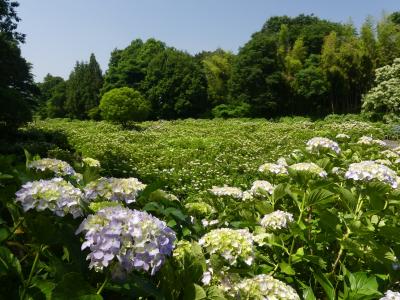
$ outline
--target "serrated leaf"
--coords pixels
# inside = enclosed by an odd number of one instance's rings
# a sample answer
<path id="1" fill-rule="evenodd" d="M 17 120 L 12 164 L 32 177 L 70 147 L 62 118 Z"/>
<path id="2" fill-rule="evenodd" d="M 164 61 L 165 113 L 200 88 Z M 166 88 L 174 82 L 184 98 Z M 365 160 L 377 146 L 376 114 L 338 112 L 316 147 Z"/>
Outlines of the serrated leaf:
<path id="1" fill-rule="evenodd" d="M 308 206 L 319 205 L 328 203 L 334 200 L 335 198 L 335 194 L 325 189 L 313 189 L 315 190 L 311 191 L 306 200 L 306 202 Z"/>

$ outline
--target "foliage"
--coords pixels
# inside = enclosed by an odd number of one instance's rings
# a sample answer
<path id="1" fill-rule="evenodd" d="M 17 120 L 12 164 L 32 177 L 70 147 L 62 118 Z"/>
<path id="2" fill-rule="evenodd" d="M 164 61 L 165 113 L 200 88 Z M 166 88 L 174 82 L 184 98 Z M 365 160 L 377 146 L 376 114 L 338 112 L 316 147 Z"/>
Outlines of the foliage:
<path id="1" fill-rule="evenodd" d="M 106 120 L 123 123 L 124 124 L 129 121 L 141 121 L 146 119 L 150 111 L 150 103 L 137 91 L 131 88 L 124 87 L 122 88 L 117 88 L 107 92 L 102 97 L 99 108 L 100 108 L 102 117 Z"/>
<path id="2" fill-rule="evenodd" d="M 373 118 L 382 120 L 384 118 L 398 120 L 398 115 L 400 111 L 400 59 L 395 59 L 393 64 L 376 69 L 375 87 L 374 87 L 363 97 L 363 111 Z"/>
<path id="3" fill-rule="evenodd" d="M 399 149 L 387 149 L 382 141 L 361 134 L 372 134 L 381 138 L 388 126 L 357 121 L 344 122 L 299 120 L 295 122 L 286 119 L 282 124 L 261 120 L 236 120 L 149 122 L 141 124 L 141 131 L 127 131 L 118 126 L 101 122 L 53 120 L 35 123 L 36 128 L 49 131 L 64 131 L 76 148 L 85 153 L 85 158 L 66 163 L 59 160 L 33 158 L 28 154 L 26 163 L 16 161 L 13 156 L 0 156 L 0 259 L 0 293 L 16 299 L 112 299 L 139 298 L 174 299 L 231 299 L 272 297 L 276 299 L 377 299 L 396 295 L 400 245 L 397 232 L 400 221 L 397 212 L 399 205 Z M 264 163 L 278 166 L 287 172 L 259 172 L 257 167 Z M 100 173 L 108 177 L 119 170 L 124 178 L 100 179 Z M 115 159 L 100 154 L 107 150 L 115 152 Z M 137 168 L 135 178 L 129 178 L 133 165 Z M 69 213 L 72 208 L 78 208 L 75 220 Z M 163 177 L 166 191 L 160 190 L 159 182 Z M 132 162 L 131 166 L 118 164 L 124 160 Z M 156 176 L 148 177 L 145 172 L 154 171 Z M 56 171 L 62 178 L 52 179 Z"/>

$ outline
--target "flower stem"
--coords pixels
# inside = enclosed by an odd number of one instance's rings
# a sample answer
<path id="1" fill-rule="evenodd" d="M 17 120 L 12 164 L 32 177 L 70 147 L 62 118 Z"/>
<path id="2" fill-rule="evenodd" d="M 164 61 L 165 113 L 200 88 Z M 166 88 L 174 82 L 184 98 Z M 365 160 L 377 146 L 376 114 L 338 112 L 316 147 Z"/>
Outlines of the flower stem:
<path id="1" fill-rule="evenodd" d="M 107 274 L 102 284 L 96 293 L 98 295 L 100 295 L 107 283 L 109 278 L 108 274 Z"/>

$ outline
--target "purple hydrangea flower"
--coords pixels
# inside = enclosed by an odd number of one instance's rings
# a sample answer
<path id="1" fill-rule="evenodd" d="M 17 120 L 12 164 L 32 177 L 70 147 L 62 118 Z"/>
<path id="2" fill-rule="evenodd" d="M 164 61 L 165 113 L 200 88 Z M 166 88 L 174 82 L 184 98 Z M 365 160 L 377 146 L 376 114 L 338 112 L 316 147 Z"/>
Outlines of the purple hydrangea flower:
<path id="1" fill-rule="evenodd" d="M 162 221 L 148 213 L 117 206 L 115 207 L 107 207 L 98 211 L 96 214 L 88 216 L 81 224 L 76 233 L 85 232 L 85 241 L 82 245 L 82 249 L 89 248 L 90 252 L 87 258 L 90 262 L 89 267 L 99 271 L 106 267 L 110 266 L 113 277 L 118 277 L 122 278 L 128 273 L 135 269 L 149 272 L 152 276 L 160 269 L 165 260 L 166 256 L 171 255 L 176 237 L 175 233 Z"/>

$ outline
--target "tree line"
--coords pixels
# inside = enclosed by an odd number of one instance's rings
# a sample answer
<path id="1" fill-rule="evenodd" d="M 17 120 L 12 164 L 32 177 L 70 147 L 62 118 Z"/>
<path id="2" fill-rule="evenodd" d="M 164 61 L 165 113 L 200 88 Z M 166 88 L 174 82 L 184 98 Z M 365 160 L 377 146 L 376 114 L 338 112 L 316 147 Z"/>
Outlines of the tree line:
<path id="1" fill-rule="evenodd" d="M 300 15 L 296 17 L 278 16 L 269 18 L 258 32 L 254 33 L 248 42 L 240 48 L 237 55 L 222 49 L 201 52 L 195 55 L 179 50 L 155 39 L 144 41 L 137 39 L 125 48 L 112 51 L 107 71 L 103 73 L 93 53 L 86 62 L 77 62 L 68 79 L 48 74 L 41 83 L 34 84 L 30 72 L 30 65 L 20 56 L 19 43 L 24 42 L 24 36 L 16 31 L 16 25 L 19 20 L 15 13 L 16 2 L 0 0 L 0 42 L 8 45 L 0 47 L 2 59 L 0 75 L 14 81 L 0 80 L 1 100 L 19 106 L 22 100 L 30 104 L 25 107 L 27 116 L 33 110 L 35 114 L 43 118 L 65 117 L 81 119 L 101 119 L 107 114 L 102 112 L 101 98 L 114 89 L 126 88 L 115 95 L 134 95 L 144 103 L 146 119 L 169 119 L 193 117 L 275 117 L 287 115 L 301 115 L 322 116 L 332 113 L 338 114 L 360 112 L 362 96 L 372 87 L 376 69 L 392 63 L 400 54 L 400 12 L 383 16 L 378 22 L 369 17 L 358 31 L 353 24 L 332 22 L 313 15 Z M 112 103 L 112 94 L 107 94 L 107 102 Z M 125 105 L 134 110 L 134 105 Z"/>

